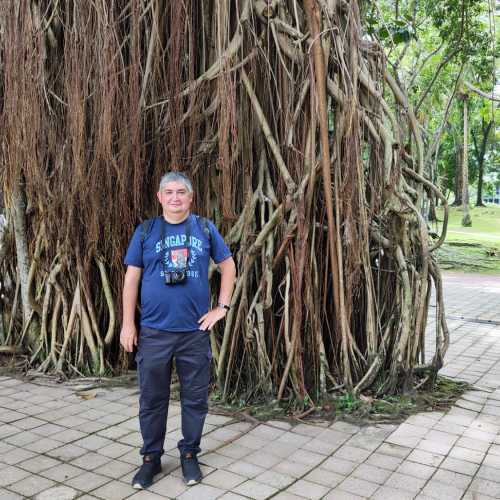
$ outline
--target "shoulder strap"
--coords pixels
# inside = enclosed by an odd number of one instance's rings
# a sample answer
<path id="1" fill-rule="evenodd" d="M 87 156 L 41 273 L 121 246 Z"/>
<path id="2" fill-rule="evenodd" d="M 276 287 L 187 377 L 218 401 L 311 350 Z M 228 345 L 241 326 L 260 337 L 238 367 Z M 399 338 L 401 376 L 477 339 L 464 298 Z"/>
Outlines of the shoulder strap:
<path id="1" fill-rule="evenodd" d="M 152 218 L 144 221 L 141 225 L 141 244 L 143 243 L 147 236 L 150 231 L 151 227 L 153 223 L 156 218 Z"/>

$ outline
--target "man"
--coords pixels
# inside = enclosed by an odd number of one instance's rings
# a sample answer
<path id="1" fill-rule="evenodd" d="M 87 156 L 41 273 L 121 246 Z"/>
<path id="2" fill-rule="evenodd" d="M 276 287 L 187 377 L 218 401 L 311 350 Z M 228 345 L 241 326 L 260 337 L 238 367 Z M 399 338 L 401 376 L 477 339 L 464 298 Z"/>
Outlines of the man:
<path id="1" fill-rule="evenodd" d="M 143 457 L 143 463 L 131 482 L 135 488 L 142 489 L 152 485 L 154 476 L 160 472 L 169 402 L 172 361 L 174 357 L 181 390 L 182 439 L 178 443 L 184 480 L 189 486 L 198 483 L 202 477 L 197 459 L 204 422 L 208 409 L 208 392 L 211 358 L 210 329 L 224 317 L 229 307 L 236 274 L 235 265 L 230 251 L 212 222 L 190 213 L 193 196 L 192 184 L 184 174 L 170 171 L 162 177 L 157 197 L 163 209 L 163 215 L 139 225 L 130 242 L 124 261 L 127 266 L 123 291 L 123 322 L 120 341 L 126 351 L 131 352 L 136 344 L 140 391 L 139 419 L 143 443 L 140 453 Z M 208 270 L 210 257 L 218 264 L 221 274 L 221 283 L 218 305 L 209 311 L 209 293 Z M 140 332 L 138 337 L 134 321 L 139 287 L 141 291 L 141 309 Z"/>

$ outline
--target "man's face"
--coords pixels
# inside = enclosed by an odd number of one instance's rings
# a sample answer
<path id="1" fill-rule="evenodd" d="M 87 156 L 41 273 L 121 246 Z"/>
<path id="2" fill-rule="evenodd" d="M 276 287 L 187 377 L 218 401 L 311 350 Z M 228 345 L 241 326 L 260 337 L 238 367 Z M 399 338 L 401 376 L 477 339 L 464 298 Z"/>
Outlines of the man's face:
<path id="1" fill-rule="evenodd" d="M 190 193 L 184 183 L 176 181 L 172 181 L 163 185 L 158 193 L 157 192 L 158 199 L 162 206 L 164 211 L 168 214 L 181 214 L 189 212 L 193 198 L 193 193 Z"/>

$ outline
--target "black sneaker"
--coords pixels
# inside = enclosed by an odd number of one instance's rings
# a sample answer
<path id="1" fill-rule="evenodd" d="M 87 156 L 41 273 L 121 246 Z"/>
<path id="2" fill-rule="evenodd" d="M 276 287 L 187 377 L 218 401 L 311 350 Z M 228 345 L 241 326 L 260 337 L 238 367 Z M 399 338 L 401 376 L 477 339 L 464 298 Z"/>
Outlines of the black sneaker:
<path id="1" fill-rule="evenodd" d="M 200 482 L 202 478 L 202 474 L 200 468 L 196 455 L 192 453 L 187 453 L 181 457 L 181 463 L 184 481 L 188 486 L 194 485 Z"/>
<path id="2" fill-rule="evenodd" d="M 160 473 L 162 469 L 160 457 L 159 459 L 149 455 L 145 455 L 143 458 L 143 464 L 133 478 L 132 483 L 133 488 L 138 489 L 144 489 L 149 487 L 153 483 L 153 479 L 156 474 Z"/>

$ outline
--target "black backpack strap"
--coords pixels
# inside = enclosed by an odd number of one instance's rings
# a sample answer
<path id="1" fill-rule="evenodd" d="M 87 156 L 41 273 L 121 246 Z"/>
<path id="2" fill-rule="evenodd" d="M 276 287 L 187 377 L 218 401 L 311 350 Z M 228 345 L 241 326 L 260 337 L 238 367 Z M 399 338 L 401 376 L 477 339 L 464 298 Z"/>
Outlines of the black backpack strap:
<path id="1" fill-rule="evenodd" d="M 198 216 L 196 216 L 199 223 L 201 223 L 202 228 L 209 241 L 210 244 L 211 242 L 211 234 L 208 223 L 208 219 L 204 217 Z"/>
<path id="2" fill-rule="evenodd" d="M 154 222 L 156 218 L 152 218 L 144 221 L 141 225 L 141 237 L 140 239 L 142 245 L 143 243 L 149 233 Z"/>

